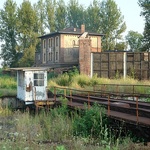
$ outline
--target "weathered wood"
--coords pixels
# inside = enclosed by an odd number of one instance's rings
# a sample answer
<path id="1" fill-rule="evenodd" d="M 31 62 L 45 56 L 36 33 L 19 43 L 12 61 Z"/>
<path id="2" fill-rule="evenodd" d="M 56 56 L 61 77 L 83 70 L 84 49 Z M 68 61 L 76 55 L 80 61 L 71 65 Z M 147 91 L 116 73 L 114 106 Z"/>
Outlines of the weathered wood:
<path id="1" fill-rule="evenodd" d="M 103 52 L 99 53 L 93 53 L 93 73 L 98 75 L 98 77 L 113 78 L 114 78 L 119 75 L 120 76 L 124 75 L 123 74 L 124 64 L 123 56 L 124 52 Z M 131 52 L 126 52 L 127 58 L 127 63 L 126 61 L 127 69 L 127 75 L 135 78 L 141 80 L 146 80 L 150 79 L 150 52 L 135 52 L 137 53 Z"/>

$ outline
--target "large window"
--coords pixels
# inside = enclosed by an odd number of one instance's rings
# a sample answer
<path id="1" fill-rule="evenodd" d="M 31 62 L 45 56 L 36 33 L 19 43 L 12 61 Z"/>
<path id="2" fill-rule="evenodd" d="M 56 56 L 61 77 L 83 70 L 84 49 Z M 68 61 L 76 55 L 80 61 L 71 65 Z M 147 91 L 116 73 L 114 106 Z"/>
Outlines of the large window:
<path id="1" fill-rule="evenodd" d="M 43 59 L 45 63 L 46 61 L 46 54 L 44 52 L 44 59 Z"/>
<path id="2" fill-rule="evenodd" d="M 34 73 L 34 86 L 44 86 L 44 73 Z"/>
<path id="3" fill-rule="evenodd" d="M 51 45 L 51 39 L 49 37 L 48 42 L 48 46 L 50 49 Z"/>
<path id="4" fill-rule="evenodd" d="M 56 46 L 58 46 L 59 39 L 60 38 L 56 37 Z"/>
<path id="5" fill-rule="evenodd" d="M 56 52 L 56 60 L 58 60 L 58 52 Z"/>
<path id="6" fill-rule="evenodd" d="M 43 48 L 46 49 L 46 40 L 44 38 L 43 43 Z"/>
<path id="7" fill-rule="evenodd" d="M 51 47 L 53 47 L 53 39 L 51 37 Z"/>

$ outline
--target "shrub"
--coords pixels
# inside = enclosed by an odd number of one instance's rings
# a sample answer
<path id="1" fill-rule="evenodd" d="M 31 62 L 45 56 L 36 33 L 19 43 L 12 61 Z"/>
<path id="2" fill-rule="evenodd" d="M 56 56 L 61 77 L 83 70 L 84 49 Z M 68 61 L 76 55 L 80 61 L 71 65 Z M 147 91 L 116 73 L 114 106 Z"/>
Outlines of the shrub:
<path id="1" fill-rule="evenodd" d="M 79 87 L 84 87 L 88 85 L 90 85 L 90 77 L 87 77 L 89 76 L 82 74 L 84 75 L 78 75 L 74 76 L 73 80 L 72 78 L 72 83 L 77 83 L 77 85 L 81 86 Z"/>
<path id="2" fill-rule="evenodd" d="M 69 84 L 70 78 L 69 80 L 69 76 L 66 72 L 65 74 L 59 75 L 56 80 L 55 80 L 58 85 L 63 86 L 68 86 Z"/>
<path id="3" fill-rule="evenodd" d="M 86 107 L 85 111 L 81 112 L 80 113 L 81 116 L 77 115 L 74 120 L 73 125 L 73 130 L 75 135 L 80 136 L 86 137 L 90 136 L 95 137 L 102 137 L 104 133 L 103 132 L 105 128 L 105 126 L 107 123 L 107 121 L 104 108 L 101 107 L 95 104 L 94 106 L 89 109 L 87 108 Z"/>

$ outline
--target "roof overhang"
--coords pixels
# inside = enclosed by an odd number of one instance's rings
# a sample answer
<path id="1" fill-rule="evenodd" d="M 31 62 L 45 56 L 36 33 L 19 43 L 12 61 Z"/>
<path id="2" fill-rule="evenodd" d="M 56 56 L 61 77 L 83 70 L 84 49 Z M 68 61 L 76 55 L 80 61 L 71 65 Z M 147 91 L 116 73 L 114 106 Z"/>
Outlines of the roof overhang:
<path id="1" fill-rule="evenodd" d="M 18 68 L 10 68 L 10 70 L 17 71 L 47 71 L 51 69 L 52 68 L 46 67 L 22 67 Z"/>

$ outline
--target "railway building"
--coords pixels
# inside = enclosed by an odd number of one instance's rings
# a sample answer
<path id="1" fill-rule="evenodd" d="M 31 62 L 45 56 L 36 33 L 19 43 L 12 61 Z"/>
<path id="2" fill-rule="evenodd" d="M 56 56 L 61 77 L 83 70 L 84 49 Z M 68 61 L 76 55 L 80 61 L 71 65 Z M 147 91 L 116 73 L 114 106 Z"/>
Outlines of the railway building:
<path id="1" fill-rule="evenodd" d="M 50 67 L 55 69 L 56 68 L 62 68 L 66 67 L 79 66 L 80 64 L 80 72 L 88 72 L 89 75 L 89 67 L 86 67 L 87 62 L 91 63 L 90 62 L 90 53 L 93 52 L 100 52 L 102 51 L 101 42 L 101 38 L 104 34 L 95 33 L 86 31 L 85 26 L 86 25 L 81 25 L 81 29 L 71 27 L 69 28 L 64 29 L 60 31 L 55 32 L 40 36 L 41 42 L 41 50 L 35 54 L 35 66 L 40 67 Z"/>
<path id="2" fill-rule="evenodd" d="M 131 76 L 140 80 L 145 80 L 150 79 L 150 52 L 146 52 L 112 51 L 102 51 L 101 41 L 103 34 L 95 33 L 86 31 L 85 25 L 81 25 L 81 29 L 75 28 L 67 28 L 60 31 L 55 32 L 40 36 L 41 42 L 41 50 L 38 52 L 36 52 L 35 59 L 35 67 L 48 67 L 60 73 L 67 70 L 71 67 L 75 66 L 79 67 L 80 74 L 85 74 L 92 77 L 96 73 L 98 77 L 111 78 L 115 78 L 117 74 L 117 76 L 122 77 Z"/>

